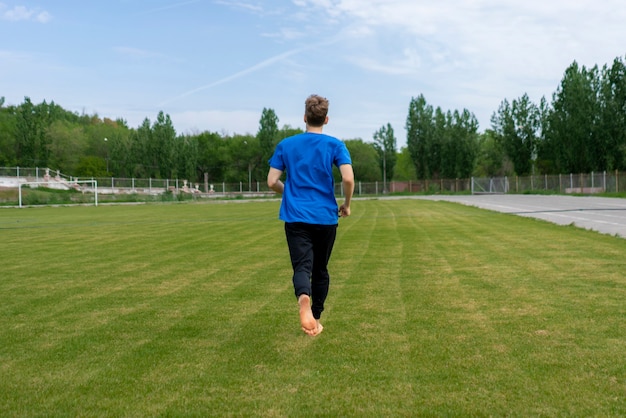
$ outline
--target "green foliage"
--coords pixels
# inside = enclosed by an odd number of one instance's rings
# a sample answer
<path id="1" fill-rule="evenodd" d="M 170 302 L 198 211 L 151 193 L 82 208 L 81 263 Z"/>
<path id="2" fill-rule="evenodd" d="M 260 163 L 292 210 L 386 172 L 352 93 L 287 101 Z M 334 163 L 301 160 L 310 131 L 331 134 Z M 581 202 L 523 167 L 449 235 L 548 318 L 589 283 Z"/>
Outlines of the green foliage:
<path id="1" fill-rule="evenodd" d="M 76 167 L 76 177 L 85 177 L 89 178 L 94 177 L 108 177 L 109 175 L 106 169 L 106 161 L 101 158 L 97 157 L 89 156 L 84 157 L 80 157 Z"/>
<path id="2" fill-rule="evenodd" d="M 473 171 L 478 150 L 478 123 L 474 115 L 467 110 L 450 112 L 445 112 L 439 107 L 435 110 L 426 101 L 423 94 L 411 100 L 406 124 L 407 134 L 407 146 L 416 168 L 416 173 L 419 179 L 444 178 L 468 178 Z"/>
<path id="3" fill-rule="evenodd" d="M 259 144 L 261 161 L 260 162 L 260 167 L 263 171 L 267 171 L 270 167 L 268 162 L 279 139 L 279 134 L 278 125 L 279 119 L 274 110 L 264 107 L 259 124 L 259 130 L 256 136 Z"/>
<path id="4" fill-rule="evenodd" d="M 294 128 L 287 124 L 280 129 L 279 134 L 279 140 L 281 140 L 291 136 L 295 136 L 296 135 L 305 132 L 300 128 Z"/>
<path id="5" fill-rule="evenodd" d="M 600 134 L 598 136 L 601 142 L 600 146 L 601 166 L 608 170 L 617 169 L 622 170 L 626 170 L 626 63 L 621 59 L 616 58 L 611 67 L 604 66 L 602 70 L 601 77 L 600 95 L 602 100 L 599 127 Z"/>
<path id="6" fill-rule="evenodd" d="M 375 132 L 373 136 L 374 142 L 374 146 L 379 155 L 380 167 L 381 171 L 384 175 L 384 180 L 389 181 L 393 179 L 395 166 L 397 159 L 396 140 L 392 126 L 388 123 L 386 126 L 382 126 L 379 130 Z"/>
<path id="7" fill-rule="evenodd" d="M 434 142 L 433 122 L 434 112 L 432 106 L 428 105 L 424 96 L 420 95 L 412 99 L 409 106 L 409 110 L 406 122 L 407 140 L 407 146 L 416 169 L 416 174 L 419 179 L 428 179 L 432 177 L 433 171 L 431 166 L 432 162 L 430 157 L 437 152 L 433 152 Z"/>
<path id="8" fill-rule="evenodd" d="M 0 166 L 10 166 L 17 165 L 16 154 L 16 109 L 14 106 L 4 107 L 4 97 L 0 97 Z"/>
<path id="9" fill-rule="evenodd" d="M 379 155 L 373 144 L 367 143 L 360 139 L 352 139 L 344 141 L 351 156 L 353 169 L 356 181 L 365 182 L 373 182 L 382 180 L 382 172 L 379 163 Z M 334 179 L 339 182 L 340 177 Z M 338 175 L 338 169 L 336 173 Z"/>
<path id="10" fill-rule="evenodd" d="M 65 173 L 78 173 L 78 167 L 80 159 L 84 157 L 87 144 L 83 129 L 66 120 L 56 120 L 50 124 L 46 131 L 46 135 L 49 141 L 49 165 Z M 93 175 L 108 174 L 106 170 Z"/>
<path id="11" fill-rule="evenodd" d="M 176 133 L 169 115 L 165 115 L 161 110 L 158 115 L 156 120 L 152 126 L 151 131 L 151 142 L 149 148 L 153 154 L 151 159 L 157 167 L 157 178 L 177 178 L 175 166 Z"/>
<path id="12" fill-rule="evenodd" d="M 588 70 L 585 66 L 581 67 L 575 62 L 568 67 L 558 88 L 553 97 L 552 108 L 545 121 L 545 145 L 541 151 L 541 158 L 550 163 L 550 169 L 554 172 L 584 172 L 609 170 L 626 168 L 626 67 L 622 59 L 615 59 L 611 67 L 605 66 L 600 70 L 597 65 Z"/>
<path id="13" fill-rule="evenodd" d="M 227 182 L 241 182 L 246 185 L 246 189 L 253 187 L 248 183 L 262 179 L 267 173 L 261 157 L 262 153 L 260 149 L 260 144 L 258 138 L 250 135 L 235 135 L 226 140 L 228 164 L 223 174 L 223 180 Z"/>
<path id="14" fill-rule="evenodd" d="M 598 169 L 597 152 L 597 129 L 596 121 L 599 114 L 600 106 L 598 99 L 599 73 L 597 67 L 587 70 L 583 65 L 581 69 L 575 61 L 566 71 L 561 83 L 554 95 L 552 105 L 553 109 L 549 116 L 549 127 L 546 134 L 550 147 L 554 154 L 554 159 L 557 169 L 577 173 L 593 171 Z"/>
<path id="15" fill-rule="evenodd" d="M 216 133 L 204 132 L 195 137 L 197 144 L 197 175 L 203 176 L 207 172 L 209 182 L 219 182 L 224 181 L 226 168 L 230 165 L 230 156 L 227 150 L 227 140 Z"/>
<path id="16" fill-rule="evenodd" d="M 531 102 L 526 93 L 519 99 L 513 100 L 511 105 L 506 99 L 502 101 L 498 110 L 492 117 L 493 134 L 508 158 L 513 164 L 515 173 L 519 175 L 526 175 L 531 174 L 536 163 L 539 146 L 539 141 L 542 125 L 542 114 L 540 108 Z"/>
<path id="17" fill-rule="evenodd" d="M 477 160 L 475 170 L 473 175 L 479 177 L 500 177 L 514 174 L 512 170 L 508 170 L 506 166 L 507 159 L 502 145 L 502 141 L 498 140 L 496 133 L 492 130 L 488 130 L 479 136 Z"/>
<path id="18" fill-rule="evenodd" d="M 410 153 L 407 147 L 403 147 L 398 154 L 397 160 L 396 164 L 394 168 L 394 180 L 400 181 L 417 180 L 415 166 L 412 161 Z"/>

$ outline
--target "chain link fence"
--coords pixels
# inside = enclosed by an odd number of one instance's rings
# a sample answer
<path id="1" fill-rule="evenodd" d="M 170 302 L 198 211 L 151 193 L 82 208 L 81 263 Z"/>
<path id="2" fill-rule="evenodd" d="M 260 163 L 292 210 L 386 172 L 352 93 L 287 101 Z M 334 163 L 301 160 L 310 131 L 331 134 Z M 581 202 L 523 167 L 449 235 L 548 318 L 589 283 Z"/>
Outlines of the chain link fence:
<path id="1" fill-rule="evenodd" d="M 424 180 L 377 182 L 361 182 L 357 180 L 355 187 L 355 195 L 415 194 L 458 193 L 549 193 L 568 194 L 621 193 L 626 191 L 626 173 L 616 172 L 546 175 L 481 178 Z M 105 177 L 91 178 L 67 176 L 54 169 L 43 168 L 0 167 L 0 186 L 9 187 L 17 187 L 18 182 L 37 182 L 71 186 L 79 181 L 96 180 L 99 194 L 139 194 L 156 195 L 166 193 L 188 193 L 194 195 L 210 197 L 231 196 L 259 196 L 273 194 L 264 182 L 243 181 L 239 182 L 212 182 L 208 180 L 202 183 L 194 183 L 179 179 L 125 178 Z M 335 186 L 335 194 L 340 197 L 343 193 L 340 181 Z"/>

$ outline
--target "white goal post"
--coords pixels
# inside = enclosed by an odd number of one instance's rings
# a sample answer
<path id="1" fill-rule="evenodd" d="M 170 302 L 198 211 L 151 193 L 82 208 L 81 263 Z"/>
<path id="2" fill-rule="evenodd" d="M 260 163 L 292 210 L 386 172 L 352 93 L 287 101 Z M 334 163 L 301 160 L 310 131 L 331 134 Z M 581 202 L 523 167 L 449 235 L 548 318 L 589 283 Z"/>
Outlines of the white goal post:
<path id="1" fill-rule="evenodd" d="M 80 184 L 93 184 L 93 190 L 95 198 L 94 202 L 95 206 L 98 206 L 98 195 L 97 180 L 80 180 L 82 181 L 74 180 L 76 181 L 71 181 L 63 184 L 69 187 Z M 46 186 L 50 185 L 50 182 L 43 182 L 23 182 L 19 183 L 18 189 L 19 201 L 19 207 L 22 208 L 22 185 L 37 185 Z"/>
<path id="2" fill-rule="evenodd" d="M 477 178 L 473 177 L 471 179 L 471 194 L 504 194 L 508 193 L 509 189 L 508 177 Z"/>

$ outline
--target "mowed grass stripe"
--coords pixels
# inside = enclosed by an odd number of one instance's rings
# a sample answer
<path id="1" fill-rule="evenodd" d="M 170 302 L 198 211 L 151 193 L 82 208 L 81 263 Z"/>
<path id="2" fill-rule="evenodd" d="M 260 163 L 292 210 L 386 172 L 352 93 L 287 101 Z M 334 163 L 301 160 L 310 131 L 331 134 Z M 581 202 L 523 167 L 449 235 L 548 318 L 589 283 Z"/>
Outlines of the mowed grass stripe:
<path id="1" fill-rule="evenodd" d="M 581 376 L 580 369 L 570 368 L 581 357 L 595 356 L 596 352 L 585 344 L 595 346 L 597 329 L 584 319 L 595 316 L 589 312 L 590 294 L 579 288 L 598 288 L 597 280 L 605 281 L 598 273 L 598 259 L 604 259 L 607 252 L 616 256 L 615 239 L 583 231 L 464 207 L 465 216 L 455 216 L 459 208 L 451 203 L 438 206 L 438 216 L 411 219 L 420 226 L 423 237 L 415 265 L 429 266 L 422 276 L 408 282 L 405 294 L 414 296 L 414 310 L 410 316 L 421 321 L 416 328 L 419 336 L 412 345 L 419 348 L 415 363 L 425 365 L 415 374 L 427 377 L 424 382 L 437 392 L 446 389 L 446 398 L 423 399 L 428 408 L 477 414 L 485 403 L 505 412 L 512 404 L 530 399 L 549 399 L 545 403 L 537 402 L 527 406 L 532 414 L 550 414 L 572 411 L 571 397 L 585 384 L 602 386 L 602 390 L 593 393 L 599 403 L 611 391 L 615 400 L 624 389 L 624 384 L 615 384 L 624 373 L 623 366 L 605 362 L 605 377 L 599 380 Z M 623 291 L 602 301 L 611 307 L 604 312 L 624 336 L 624 327 L 619 325 L 622 310 L 618 302 L 624 295 Z M 624 345 L 606 341 L 608 358 L 613 358 Z M 574 335 L 566 332 L 579 320 L 587 324 Z M 573 257 L 562 256 L 584 246 L 588 249 L 584 258 L 578 249 Z M 624 287 L 623 272 L 613 284 Z M 589 405 L 580 412 L 595 414 L 594 407 Z M 597 243 L 597 255 L 588 243 L 591 238 Z M 614 262 L 624 268 L 624 260 L 616 257 Z M 450 389 L 450 381 L 465 383 Z M 431 275 L 431 268 L 436 268 L 440 274 Z M 586 358 L 587 364 L 594 364 L 593 358 Z M 618 248 L 623 248 L 623 241 L 617 240 Z M 566 342 L 575 337 L 579 342 Z M 418 362 L 426 356 L 430 361 Z M 615 264 L 608 269 L 615 270 Z"/>
<path id="2" fill-rule="evenodd" d="M 34 300 L 45 316 L 54 318 L 56 323 L 42 322 L 41 330 L 54 330 L 54 336 L 42 335 L 45 339 L 58 340 L 59 350 L 44 349 L 54 359 L 59 352 L 64 354 L 59 360 L 63 363 L 82 347 L 75 345 L 75 340 L 95 342 L 94 337 L 122 341 L 120 348 L 129 365 L 117 366 L 129 371 L 125 377 L 133 383 L 131 370 L 142 374 L 141 359 L 155 360 L 154 356 L 146 356 L 141 353 L 170 352 L 162 344 L 172 339 L 181 323 L 188 322 L 193 315 L 199 317 L 198 326 L 218 333 L 214 341 L 221 337 L 220 332 L 232 333 L 235 328 L 224 325 L 223 320 L 247 323 L 241 318 L 242 312 L 250 316 L 253 312 L 242 309 L 247 300 L 230 309 L 223 314 L 211 315 L 216 304 L 224 304 L 229 292 L 259 293 L 259 288 L 254 282 L 254 274 L 260 262 L 271 268 L 272 263 L 254 255 L 248 261 L 249 245 L 259 247 L 264 237 L 248 227 L 249 221 L 240 222 L 224 212 L 220 227 L 212 224 L 209 231 L 192 223 L 173 224 L 176 231 L 168 230 L 169 222 L 155 219 L 153 224 L 123 220 L 103 223 L 95 227 L 86 227 L 85 237 L 72 237 L 64 241 L 63 234 L 56 241 L 60 248 L 67 248 L 77 241 L 89 241 L 89 236 L 98 235 L 98 239 L 80 251 L 76 267 L 83 271 L 74 271 L 77 280 L 63 280 L 64 273 L 59 270 L 60 293 L 69 303 L 64 304 L 54 298 L 50 277 L 45 278 L 42 288 L 43 298 Z M 106 317 L 106 326 L 95 327 L 92 332 L 86 332 L 79 323 L 86 317 L 85 312 L 95 311 Z M 138 253 L 143 255 L 142 269 L 128 276 L 126 270 L 115 276 L 116 266 L 126 266 L 125 258 L 129 255 L 133 261 Z M 185 253 L 178 252 L 171 245 L 186 245 L 193 240 L 205 242 L 187 258 Z M 101 309 L 112 305 L 120 308 L 103 315 Z M 118 384 L 110 386 L 116 391 L 133 390 Z M 184 216 L 185 210 L 189 207 L 178 207 L 175 216 Z M 104 260 L 89 257 L 87 251 L 104 256 Z M 182 326 L 188 334 L 193 331 L 188 323 Z M 171 351 L 179 350 L 180 341 L 175 341 Z M 93 318 L 85 318 L 86 324 L 98 323 Z M 210 293 L 210 300 L 194 296 Z M 211 275 L 221 277 L 211 286 Z M 73 333 L 72 328 L 83 329 L 82 334 Z M 270 216 L 265 221 L 275 218 L 274 206 Z M 128 225 L 148 227 L 128 229 Z M 171 338 L 161 338 L 161 334 L 168 334 Z M 72 318 L 73 312 L 77 312 L 79 318 Z M 43 363 L 48 363 L 50 359 L 42 358 Z M 247 298 L 252 305 L 254 298 Z M 129 351 L 135 345 L 139 348 Z M 163 208 L 155 207 L 158 212 Z"/>
<path id="3" fill-rule="evenodd" d="M 332 415 L 354 415 L 373 414 L 383 416 L 396 413 L 400 410 L 412 411 L 414 399 L 412 377 L 407 371 L 410 349 L 405 331 L 405 313 L 400 286 L 401 273 L 400 269 L 404 243 L 399 239 L 395 212 L 392 207 L 376 202 L 355 202 L 353 206 L 354 216 L 340 220 L 338 238 L 330 265 L 331 273 L 331 293 L 328 300 L 328 310 L 324 323 L 326 327 L 321 350 L 314 352 L 314 359 L 322 379 L 327 382 L 328 389 L 323 391 L 320 405 L 310 404 L 313 412 Z M 360 404 L 356 399 L 376 399 L 376 403 Z"/>
<path id="4" fill-rule="evenodd" d="M 305 415 L 344 416 L 475 415 L 625 415 L 626 371 L 622 358 L 626 351 L 624 239 L 443 202 L 373 200 L 354 202 L 352 217 L 341 219 L 331 265 L 331 287 L 322 335 L 313 339 L 301 334 L 282 222 L 277 220 L 278 201 L 222 204 L 194 204 L 44 208 L 0 211 L 0 251 L 12 255 L 3 262 L 0 284 L 0 409 L 13 416 L 52 415 L 253 415 L 276 416 Z"/>

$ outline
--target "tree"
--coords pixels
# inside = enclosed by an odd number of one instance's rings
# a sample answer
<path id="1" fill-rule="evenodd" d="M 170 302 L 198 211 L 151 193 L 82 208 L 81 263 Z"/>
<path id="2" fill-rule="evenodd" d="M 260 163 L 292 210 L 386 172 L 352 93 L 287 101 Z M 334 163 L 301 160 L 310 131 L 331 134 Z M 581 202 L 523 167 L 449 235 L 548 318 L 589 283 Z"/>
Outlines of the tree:
<path id="1" fill-rule="evenodd" d="M 447 128 L 449 141 L 446 144 L 443 157 L 447 160 L 447 164 L 442 164 L 442 172 L 446 178 L 466 178 L 470 177 L 474 169 L 478 148 L 478 123 L 476 117 L 466 109 L 461 112 L 455 110 L 453 113 L 448 112 L 447 120 L 448 120 Z"/>
<path id="2" fill-rule="evenodd" d="M 30 98 L 25 97 L 24 103 L 17 108 L 15 131 L 16 161 L 18 165 L 27 167 L 40 165 L 45 166 L 47 163 L 46 155 L 42 152 L 42 144 L 45 144 L 44 135 L 44 124 L 39 109 L 31 102 Z"/>
<path id="3" fill-rule="evenodd" d="M 81 156 L 79 160 L 76 168 L 75 175 L 81 177 L 102 177 L 106 175 L 106 170 L 105 161 L 98 157 L 92 156 Z"/>
<path id="4" fill-rule="evenodd" d="M 604 66 L 601 73 L 600 88 L 600 113 L 598 123 L 598 134 L 597 138 L 600 143 L 602 155 L 599 167 L 607 170 L 620 169 L 626 169 L 626 65 L 622 59 L 616 58 L 611 66 Z"/>
<path id="5" fill-rule="evenodd" d="M 202 183 L 204 180 L 203 176 L 199 176 L 196 170 L 198 157 L 198 141 L 194 138 L 190 136 L 183 136 L 176 138 L 174 150 L 174 168 L 173 173 L 175 173 L 173 177 L 188 180 L 192 182 Z"/>
<path id="6" fill-rule="evenodd" d="M 204 173 L 208 173 L 208 180 L 211 182 L 224 181 L 225 177 L 224 173 L 230 158 L 226 149 L 226 141 L 218 133 L 204 132 L 196 137 L 197 145 L 197 175 L 200 179 L 204 177 Z"/>
<path id="7" fill-rule="evenodd" d="M 394 168 L 394 179 L 400 181 L 417 180 L 415 169 L 411 156 L 407 147 L 403 147 L 397 155 L 397 159 L 396 164 Z"/>
<path id="8" fill-rule="evenodd" d="M 542 124 L 541 109 L 531 102 L 526 93 L 521 98 L 514 100 L 511 105 L 506 99 L 502 101 L 498 110 L 491 118 L 493 131 L 508 157 L 512 162 L 516 173 L 520 175 L 530 174 L 533 170 L 537 159 L 539 144 L 539 134 Z"/>
<path id="9" fill-rule="evenodd" d="M 170 116 L 160 111 L 155 122 L 152 126 L 152 133 L 150 150 L 152 151 L 152 159 L 157 167 L 158 178 L 176 178 L 175 167 L 175 160 L 177 159 L 175 155 L 176 148 L 175 144 L 176 138 L 176 132 L 173 126 Z"/>
<path id="10" fill-rule="evenodd" d="M 478 137 L 478 146 L 476 167 L 472 175 L 479 177 L 500 177 L 513 174 L 513 170 L 509 167 L 508 160 L 502 146 L 502 142 L 497 139 L 496 134 L 493 130 L 487 130 Z"/>
<path id="11" fill-rule="evenodd" d="M 598 124 L 601 106 L 599 100 L 599 75 L 597 67 L 588 70 L 574 62 L 567 69 L 557 90 L 553 95 L 552 110 L 547 118 L 548 125 L 545 139 L 550 143 L 547 149 L 555 154 L 551 156 L 555 162 L 556 169 L 562 172 L 582 173 L 602 169 L 600 157 L 602 153 L 602 142 L 598 137 Z"/>
<path id="12" fill-rule="evenodd" d="M 378 153 L 379 157 L 381 171 L 383 174 L 383 179 L 384 189 L 386 192 L 387 186 L 387 181 L 393 179 L 394 168 L 397 160 L 396 140 L 392 126 L 388 123 L 386 126 L 382 126 L 379 130 L 375 132 L 373 137 L 374 141 L 374 146 Z"/>
<path id="13" fill-rule="evenodd" d="M 65 120 L 57 120 L 50 125 L 46 131 L 46 136 L 49 140 L 49 144 L 50 166 L 65 173 L 76 173 L 80 158 L 84 155 L 84 151 L 86 147 L 85 135 L 80 127 Z"/>
<path id="14" fill-rule="evenodd" d="M 407 146 L 416 169 L 416 173 L 417 177 L 423 179 L 430 178 L 432 174 L 431 167 L 431 153 L 433 138 L 433 110 L 432 106 L 428 105 L 423 95 L 412 99 L 409 106 L 409 110 L 406 123 L 407 137 Z"/>
<path id="15" fill-rule="evenodd" d="M 355 177 L 358 181 L 365 182 L 374 182 L 380 180 L 381 176 L 381 171 L 379 161 L 379 156 L 377 151 L 373 144 L 367 143 L 360 139 L 352 139 L 344 141 L 347 148 L 351 156 L 353 169 Z M 341 177 L 336 175 L 335 180 L 338 181 Z"/>
<path id="16" fill-rule="evenodd" d="M 256 138 L 250 135 L 235 135 L 226 140 L 226 148 L 229 162 L 224 172 L 224 180 L 228 182 L 240 182 L 246 185 L 246 189 L 253 188 L 251 184 L 253 180 L 252 175 L 256 165 L 260 163 L 259 159 L 259 151 L 258 142 Z"/>
<path id="17" fill-rule="evenodd" d="M 288 137 L 296 135 L 305 132 L 300 128 L 295 128 L 291 127 L 288 123 L 281 128 L 279 132 L 278 139 L 279 141 Z"/>
<path id="18" fill-rule="evenodd" d="M 417 177 L 423 179 L 437 178 L 441 177 L 454 178 L 466 177 L 470 176 L 473 170 L 477 153 L 477 137 L 478 123 L 476 118 L 472 113 L 465 109 L 461 112 L 455 110 L 444 112 L 439 106 L 434 112 L 432 107 L 426 101 L 421 94 L 417 99 L 412 99 L 409 108 L 406 126 L 407 130 L 407 145 L 411 156 L 415 164 Z"/>
<path id="19" fill-rule="evenodd" d="M 273 109 L 265 108 L 264 107 L 259 124 L 259 130 L 256 136 L 260 146 L 261 167 L 263 171 L 269 170 L 269 160 L 272 155 L 277 142 L 279 133 L 278 128 L 278 124 L 279 120 Z"/>
<path id="20" fill-rule="evenodd" d="M 152 145 L 152 132 L 149 119 L 145 118 L 141 125 L 137 129 L 132 131 L 129 140 L 130 157 L 128 161 L 129 165 L 127 168 L 130 172 L 132 177 L 147 178 L 152 178 L 156 172 L 156 162 L 153 158 L 154 151 L 151 149 Z"/>
<path id="21" fill-rule="evenodd" d="M 16 165 L 15 153 L 16 149 L 15 137 L 16 133 L 16 108 L 13 106 L 4 107 L 5 97 L 0 97 L 0 165 L 5 166 Z"/>

